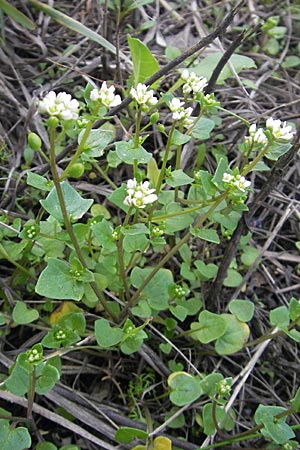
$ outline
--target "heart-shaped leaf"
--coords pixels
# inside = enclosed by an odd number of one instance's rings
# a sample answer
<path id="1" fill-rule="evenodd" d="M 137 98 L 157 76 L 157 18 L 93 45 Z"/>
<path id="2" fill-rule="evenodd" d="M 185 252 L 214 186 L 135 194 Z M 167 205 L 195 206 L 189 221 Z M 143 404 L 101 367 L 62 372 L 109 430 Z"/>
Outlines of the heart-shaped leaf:
<path id="1" fill-rule="evenodd" d="M 9 422 L 4 420 L 0 422 L 0 434 L 1 450 L 20 450 L 27 449 L 31 447 L 31 439 L 30 435 L 28 431 L 25 427 L 19 427 L 15 428 L 10 426 Z"/>
<path id="2" fill-rule="evenodd" d="M 37 310 L 33 309 L 28 309 L 25 303 L 20 301 L 17 301 L 15 306 L 13 310 L 13 319 L 18 325 L 31 323 L 32 322 L 39 318 L 39 314 Z"/>
<path id="3" fill-rule="evenodd" d="M 226 322 L 223 317 L 217 314 L 212 313 L 208 311 L 202 311 L 199 315 L 199 321 L 191 323 L 191 328 L 192 332 L 191 335 L 194 339 L 198 339 L 202 343 L 206 344 L 218 338 L 224 334 L 227 326 Z"/>
<path id="4" fill-rule="evenodd" d="M 226 330 L 224 334 L 216 341 L 215 348 L 218 354 L 222 355 L 227 354 L 231 354 L 239 351 L 247 340 L 249 336 L 250 332 L 249 328 L 247 324 L 238 320 L 234 315 L 228 314 L 222 314 L 222 318 L 226 320 Z"/>
<path id="5" fill-rule="evenodd" d="M 100 319 L 95 321 L 95 334 L 97 342 L 100 347 L 105 348 L 111 347 L 116 345 L 122 341 L 124 334 L 123 330 L 117 328 L 111 327 L 108 321 L 104 319 Z"/>
<path id="6" fill-rule="evenodd" d="M 47 267 L 41 273 L 35 289 L 39 295 L 55 299 L 67 299 L 80 300 L 84 293 L 84 283 L 75 279 L 71 269 L 71 265 L 64 261 L 54 258 L 49 258 Z"/>
<path id="7" fill-rule="evenodd" d="M 202 395 L 203 391 L 201 387 L 200 380 L 194 376 L 191 375 L 185 372 L 181 371 L 182 372 L 176 372 L 171 374 L 168 379 L 168 384 L 171 389 L 170 398 L 172 403 L 178 406 L 182 406 L 190 403 L 196 400 Z"/>

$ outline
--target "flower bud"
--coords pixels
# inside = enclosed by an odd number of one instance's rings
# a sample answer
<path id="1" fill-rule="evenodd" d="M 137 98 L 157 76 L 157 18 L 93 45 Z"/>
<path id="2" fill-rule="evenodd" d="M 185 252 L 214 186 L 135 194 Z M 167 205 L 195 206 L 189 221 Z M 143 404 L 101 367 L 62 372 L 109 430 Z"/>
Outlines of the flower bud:
<path id="1" fill-rule="evenodd" d="M 31 149 L 36 151 L 40 149 L 42 145 L 42 142 L 40 138 L 36 133 L 32 132 L 31 131 L 28 135 L 28 144 Z"/>

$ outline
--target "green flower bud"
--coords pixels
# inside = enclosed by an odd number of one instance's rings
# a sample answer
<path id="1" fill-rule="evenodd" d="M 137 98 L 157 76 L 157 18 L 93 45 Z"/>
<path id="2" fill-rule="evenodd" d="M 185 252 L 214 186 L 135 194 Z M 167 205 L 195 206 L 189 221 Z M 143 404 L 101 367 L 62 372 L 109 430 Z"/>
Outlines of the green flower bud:
<path id="1" fill-rule="evenodd" d="M 159 112 L 157 111 L 155 112 L 152 114 L 151 113 L 150 119 L 150 123 L 152 124 L 156 123 L 159 119 Z"/>
<path id="2" fill-rule="evenodd" d="M 67 174 L 72 178 L 79 178 L 83 175 L 85 168 L 84 164 L 82 163 L 75 163 L 69 168 Z"/>
<path id="3" fill-rule="evenodd" d="M 47 120 L 47 124 L 49 128 L 53 129 L 57 128 L 57 127 L 59 124 L 59 119 L 56 117 L 53 116 L 51 117 Z"/>
<path id="4" fill-rule="evenodd" d="M 40 138 L 36 133 L 32 132 L 30 132 L 28 136 L 28 144 L 31 149 L 36 151 L 40 149 L 42 145 L 42 142 Z"/>

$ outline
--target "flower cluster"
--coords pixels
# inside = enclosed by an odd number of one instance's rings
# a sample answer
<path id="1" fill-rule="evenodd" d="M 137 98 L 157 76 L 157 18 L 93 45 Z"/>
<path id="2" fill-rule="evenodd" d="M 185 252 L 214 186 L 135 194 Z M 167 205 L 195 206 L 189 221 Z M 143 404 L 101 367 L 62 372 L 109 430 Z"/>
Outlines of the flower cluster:
<path id="1" fill-rule="evenodd" d="M 198 77 L 194 72 L 190 72 L 186 69 L 182 71 L 181 78 L 184 82 L 185 82 L 183 86 L 183 92 L 186 96 L 186 94 L 190 94 L 192 91 L 195 95 L 196 94 L 203 91 L 204 88 L 207 84 L 207 79 L 204 77 Z"/>
<path id="2" fill-rule="evenodd" d="M 152 106 L 156 105 L 158 101 L 157 97 L 154 96 L 154 91 L 144 84 L 140 83 L 138 83 L 136 87 L 136 88 L 131 87 L 130 94 L 133 99 L 134 99 L 144 112 L 147 112 Z"/>
<path id="3" fill-rule="evenodd" d="M 268 139 L 263 129 L 261 128 L 257 128 L 256 124 L 252 124 L 249 128 L 249 136 L 245 137 L 246 141 L 255 143 L 260 144 L 266 144 L 268 141 Z"/>
<path id="4" fill-rule="evenodd" d="M 272 117 L 266 120 L 266 128 L 268 132 L 269 130 L 269 135 L 272 139 L 276 140 L 289 141 L 293 138 L 294 132 L 292 127 L 278 119 L 273 119 Z M 267 132 L 262 128 L 257 128 L 256 124 L 252 124 L 249 128 L 249 136 L 245 136 L 246 143 L 267 144 L 269 141 Z"/>
<path id="5" fill-rule="evenodd" d="M 222 181 L 230 186 L 238 189 L 239 191 L 244 192 L 250 187 L 251 183 L 250 181 L 246 180 L 244 176 L 239 175 L 233 175 L 225 172 L 223 175 Z"/>
<path id="6" fill-rule="evenodd" d="M 293 130 L 291 126 L 290 126 L 278 119 L 276 120 L 271 117 L 271 118 L 267 119 L 266 124 L 267 129 L 271 131 L 272 135 L 275 140 L 284 140 L 288 141 L 292 139 L 295 132 Z"/>
<path id="7" fill-rule="evenodd" d="M 139 183 L 135 178 L 128 180 L 127 185 L 127 195 L 124 201 L 124 205 L 131 206 L 137 208 L 145 208 L 145 206 L 152 203 L 156 201 L 158 197 L 154 193 L 156 189 L 149 189 L 149 182 L 147 181 Z"/>
<path id="8" fill-rule="evenodd" d="M 229 380 L 223 379 L 217 384 L 217 388 L 218 394 L 222 396 L 226 396 L 230 395 L 231 389 L 231 387 L 228 381 Z"/>
<path id="9" fill-rule="evenodd" d="M 29 363 L 36 365 L 41 362 L 43 358 L 43 354 L 41 345 L 39 344 L 38 344 L 33 347 L 26 352 L 27 359 Z"/>
<path id="10" fill-rule="evenodd" d="M 193 121 L 190 117 L 194 109 L 190 107 L 186 108 L 183 107 L 184 103 L 178 98 L 174 97 L 169 104 L 170 109 L 173 114 L 172 115 L 173 120 L 180 120 L 182 121 L 184 126 L 188 127 Z"/>
<path id="11" fill-rule="evenodd" d="M 121 99 L 120 95 L 115 95 L 115 88 L 113 85 L 109 87 L 107 87 L 107 85 L 105 81 L 102 84 L 100 89 L 95 88 L 91 91 L 90 95 L 90 99 L 95 102 L 98 102 L 108 108 L 116 106 L 120 104 L 122 100 Z"/>
<path id="12" fill-rule="evenodd" d="M 61 92 L 57 94 L 53 91 L 50 91 L 43 99 L 38 102 L 38 112 L 42 114 L 46 114 L 52 117 L 55 117 L 62 120 L 76 120 L 79 115 L 79 103 L 76 99 L 72 99 L 71 95 L 65 92 Z"/>

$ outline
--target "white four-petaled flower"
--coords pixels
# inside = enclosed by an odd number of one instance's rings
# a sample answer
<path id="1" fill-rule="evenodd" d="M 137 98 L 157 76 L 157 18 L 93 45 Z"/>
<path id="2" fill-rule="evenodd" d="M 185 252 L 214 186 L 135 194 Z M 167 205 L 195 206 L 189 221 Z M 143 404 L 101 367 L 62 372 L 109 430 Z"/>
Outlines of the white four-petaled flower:
<path id="1" fill-rule="evenodd" d="M 183 120 L 183 125 L 188 126 L 192 123 L 192 119 L 189 118 L 193 111 L 193 108 L 190 107 L 186 108 L 183 107 L 184 103 L 178 98 L 175 97 L 170 101 L 169 106 L 170 109 L 173 114 L 172 115 L 173 120 Z"/>
<path id="2" fill-rule="evenodd" d="M 146 111 L 151 107 L 155 105 L 158 101 L 158 100 L 154 95 L 154 91 L 144 84 L 140 83 L 138 83 L 136 87 L 136 88 L 131 87 L 130 93 L 131 97 L 137 102 L 137 104 L 141 106 L 144 111 Z"/>
<path id="3" fill-rule="evenodd" d="M 104 81 L 102 84 L 100 89 L 95 88 L 91 91 L 90 95 L 90 99 L 93 101 L 98 102 L 98 101 L 103 105 L 109 108 L 110 107 L 116 106 L 120 104 L 122 100 L 121 99 L 120 95 L 115 95 L 115 88 L 112 84 L 110 87 L 107 87 L 107 83 Z"/>
<path id="4" fill-rule="evenodd" d="M 223 175 L 222 181 L 232 187 L 234 187 L 243 192 L 245 192 L 247 188 L 249 188 L 251 184 L 251 182 L 247 180 L 246 179 L 245 177 L 238 174 L 239 175 L 233 175 L 225 172 Z"/>
<path id="5" fill-rule="evenodd" d="M 135 178 L 127 180 L 127 195 L 124 201 L 124 205 L 131 206 L 137 208 L 145 208 L 145 206 L 152 203 L 156 201 L 158 197 L 155 193 L 154 195 L 155 189 L 149 189 L 149 181 L 146 181 L 138 183 Z"/>
<path id="6" fill-rule="evenodd" d="M 184 69 L 181 75 L 181 79 L 185 82 L 183 86 L 183 92 L 184 94 L 188 94 L 192 92 L 195 94 L 199 92 L 202 92 L 204 88 L 207 84 L 207 80 L 205 77 L 201 77 L 197 76 L 194 72 L 190 72 L 186 69 Z"/>
<path id="7" fill-rule="evenodd" d="M 268 141 L 268 139 L 263 129 L 261 128 L 257 128 L 256 124 L 251 124 L 249 128 L 249 132 L 250 136 L 246 138 L 251 140 L 255 143 L 262 144 L 266 144 Z"/>
<path id="8" fill-rule="evenodd" d="M 276 120 L 271 117 L 266 121 L 266 127 L 271 131 L 272 135 L 275 140 L 284 140 L 288 141 L 292 139 L 295 132 L 294 132 L 292 127 L 290 126 L 278 119 Z"/>
<path id="9" fill-rule="evenodd" d="M 289 141 L 292 139 L 295 132 L 292 127 L 283 122 L 279 119 L 274 119 L 271 117 L 266 120 L 266 126 L 267 130 L 271 133 L 273 139 L 276 140 Z M 249 135 L 251 136 L 246 136 L 245 139 L 247 143 L 267 144 L 269 140 L 268 136 L 263 128 L 257 128 L 257 124 L 251 124 L 249 128 Z"/>
<path id="10" fill-rule="evenodd" d="M 48 114 L 49 116 L 53 116 L 63 120 L 77 119 L 79 115 L 79 103 L 76 99 L 72 99 L 71 95 L 65 92 L 61 92 L 57 94 L 53 91 L 50 91 L 43 99 L 38 102 L 38 112 L 42 114 Z"/>

